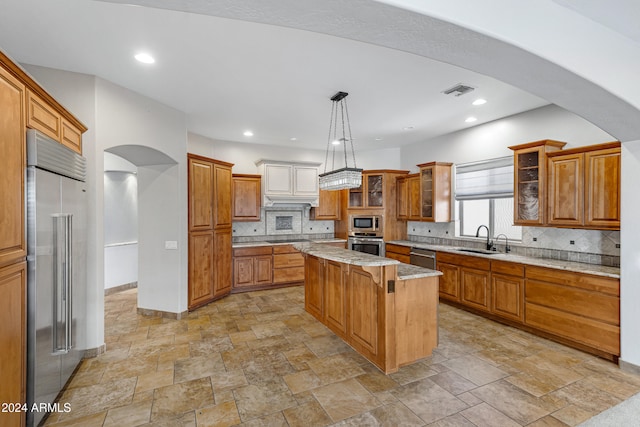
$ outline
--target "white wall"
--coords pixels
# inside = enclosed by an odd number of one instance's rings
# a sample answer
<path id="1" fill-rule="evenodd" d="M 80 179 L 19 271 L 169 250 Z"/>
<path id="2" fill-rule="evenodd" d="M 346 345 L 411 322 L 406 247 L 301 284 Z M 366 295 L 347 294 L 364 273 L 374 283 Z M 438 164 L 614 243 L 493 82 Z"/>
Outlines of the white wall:
<path id="1" fill-rule="evenodd" d="M 254 143 L 243 143 L 215 140 L 196 134 L 188 133 L 188 152 L 228 162 L 234 163 L 233 173 L 256 174 L 258 170 L 254 162 L 261 159 L 292 161 L 305 161 L 322 163 L 319 170 L 323 171 L 326 157 L 326 150 L 311 150 L 300 148 L 278 147 Z M 364 169 L 398 169 L 400 164 L 400 148 L 365 151 L 358 151 L 356 146 L 356 158 L 357 166 Z"/>
<path id="2" fill-rule="evenodd" d="M 138 233 L 139 257 L 138 286 L 138 307 L 175 313 L 187 311 L 187 224 L 186 119 L 183 113 L 104 80 L 96 79 L 96 89 L 98 149 L 102 152 L 108 148 L 121 145 L 139 145 L 153 148 L 171 157 L 178 164 L 170 166 L 138 166 L 138 193 L 139 213 Z M 165 250 L 165 241 L 178 241 L 178 250 Z M 101 164 L 99 170 L 104 170 Z"/>
<path id="3" fill-rule="evenodd" d="M 514 153 L 507 147 L 514 145 L 545 139 L 551 139 L 567 142 L 566 148 L 595 144 L 614 140 L 616 139 L 599 128 L 574 114 L 554 105 L 550 105 L 526 112 L 418 143 L 403 147 L 401 151 L 401 166 L 406 169 L 417 171 L 416 164 L 433 161 L 461 163 L 512 155 Z"/>

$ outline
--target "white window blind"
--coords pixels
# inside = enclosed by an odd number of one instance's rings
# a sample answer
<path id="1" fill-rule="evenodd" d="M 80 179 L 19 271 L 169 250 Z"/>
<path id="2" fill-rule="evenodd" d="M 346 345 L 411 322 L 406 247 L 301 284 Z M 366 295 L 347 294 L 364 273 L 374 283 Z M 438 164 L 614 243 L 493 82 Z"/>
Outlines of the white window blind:
<path id="1" fill-rule="evenodd" d="M 477 162 L 456 165 L 456 175 L 455 196 L 456 200 L 468 200 L 509 197 L 513 197 L 513 182 L 514 178 L 513 165 L 513 156 L 504 157 Z"/>

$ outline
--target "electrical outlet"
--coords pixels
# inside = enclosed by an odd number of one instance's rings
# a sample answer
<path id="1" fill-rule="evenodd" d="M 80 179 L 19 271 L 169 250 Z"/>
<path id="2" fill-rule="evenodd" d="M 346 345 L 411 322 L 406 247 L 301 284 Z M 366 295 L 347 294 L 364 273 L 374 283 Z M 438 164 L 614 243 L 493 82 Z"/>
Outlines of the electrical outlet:
<path id="1" fill-rule="evenodd" d="M 165 249 L 168 250 L 177 250 L 178 246 L 177 245 L 177 241 L 165 241 Z"/>
<path id="2" fill-rule="evenodd" d="M 620 244 L 616 244 L 615 246 L 616 248 L 620 248 Z"/>
<path id="3" fill-rule="evenodd" d="M 533 239 L 533 242 L 537 242 L 538 238 L 537 237 L 533 237 L 532 241 Z"/>
<path id="4" fill-rule="evenodd" d="M 574 240 L 570 240 L 569 244 L 570 242 L 570 245 L 575 245 L 575 241 Z"/>

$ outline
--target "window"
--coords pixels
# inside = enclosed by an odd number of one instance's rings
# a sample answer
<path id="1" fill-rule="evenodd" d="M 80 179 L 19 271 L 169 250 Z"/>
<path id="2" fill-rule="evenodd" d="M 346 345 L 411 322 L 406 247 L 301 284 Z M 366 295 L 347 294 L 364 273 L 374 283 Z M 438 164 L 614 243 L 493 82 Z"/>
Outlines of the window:
<path id="1" fill-rule="evenodd" d="M 456 165 L 456 216 L 458 220 L 456 228 L 456 236 L 469 237 L 475 237 L 479 226 L 486 225 L 490 231 L 490 239 L 503 233 L 511 240 L 522 240 L 522 228 L 513 224 L 513 157 L 505 157 L 478 162 Z M 486 231 L 481 231 L 481 235 L 485 236 Z"/>

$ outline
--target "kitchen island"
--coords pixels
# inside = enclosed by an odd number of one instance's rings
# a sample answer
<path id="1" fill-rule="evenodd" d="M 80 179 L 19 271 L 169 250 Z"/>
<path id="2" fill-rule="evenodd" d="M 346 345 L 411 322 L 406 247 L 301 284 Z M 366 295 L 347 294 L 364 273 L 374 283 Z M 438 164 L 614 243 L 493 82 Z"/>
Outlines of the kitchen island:
<path id="1" fill-rule="evenodd" d="M 401 263 L 395 260 L 317 243 L 294 243 L 294 247 L 305 255 L 305 309 L 386 374 L 396 372 L 399 368 L 431 355 L 438 342 L 438 289 L 440 272 Z"/>

